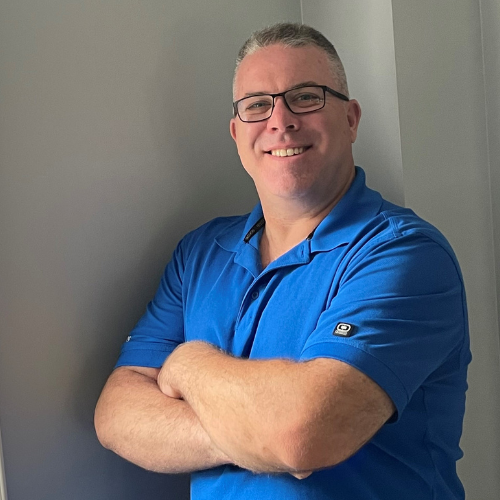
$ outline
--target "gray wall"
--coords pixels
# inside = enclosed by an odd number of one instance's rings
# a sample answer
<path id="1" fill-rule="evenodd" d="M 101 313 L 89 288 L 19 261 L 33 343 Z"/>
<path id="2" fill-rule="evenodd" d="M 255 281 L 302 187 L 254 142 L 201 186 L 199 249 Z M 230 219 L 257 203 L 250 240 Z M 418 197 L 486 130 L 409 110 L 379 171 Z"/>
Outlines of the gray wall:
<path id="1" fill-rule="evenodd" d="M 9 0 L 0 2 L 0 231 L 2 235 L 0 251 L 0 420 L 9 500 L 88 500 L 188 498 L 188 478 L 147 473 L 108 452 L 98 444 L 93 429 L 93 407 L 117 357 L 120 346 L 154 292 L 164 266 L 179 238 L 188 230 L 217 215 L 247 212 L 256 200 L 252 183 L 241 167 L 229 131 L 233 62 L 240 45 L 252 30 L 279 20 L 300 20 L 300 3 L 296 0 L 256 0 L 125 1 Z"/>
<path id="2" fill-rule="evenodd" d="M 462 446 L 466 456 L 457 464 L 469 499 L 496 500 L 500 497 L 500 394 L 497 387 L 500 380 L 498 309 L 500 278 L 497 260 L 500 253 L 500 154 L 500 5 L 497 0 L 420 0 L 414 3 L 403 0 L 302 0 L 304 22 L 319 28 L 334 41 L 346 66 L 352 97 L 359 97 L 364 114 L 361 123 L 355 161 L 366 168 L 368 183 L 378 188 L 390 199 L 400 200 L 441 229 L 453 245 L 462 267 L 468 296 L 473 357 L 469 375 L 469 388 Z M 378 147 L 363 139 L 375 136 Z"/>

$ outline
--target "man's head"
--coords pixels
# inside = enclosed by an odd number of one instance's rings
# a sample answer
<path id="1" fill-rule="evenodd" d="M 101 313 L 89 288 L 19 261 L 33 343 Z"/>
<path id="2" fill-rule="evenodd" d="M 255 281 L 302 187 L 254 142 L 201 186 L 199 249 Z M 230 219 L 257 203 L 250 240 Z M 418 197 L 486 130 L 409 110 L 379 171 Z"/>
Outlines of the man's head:
<path id="1" fill-rule="evenodd" d="M 240 51 L 234 79 L 234 100 L 238 101 L 249 96 L 262 96 L 243 101 L 236 107 L 238 112 L 231 121 L 230 129 L 244 167 L 255 182 L 261 201 L 282 199 L 297 200 L 310 207 L 328 204 L 345 191 L 354 174 L 354 163 L 352 157 L 352 144 L 355 140 L 360 116 L 360 109 L 356 100 L 343 99 L 340 94 L 347 93 L 347 85 L 342 64 L 334 48 L 323 35 L 307 26 L 290 24 L 280 24 L 253 34 Z M 282 97 L 281 93 L 306 85 L 311 89 L 298 89 Z M 274 98 L 262 94 L 281 94 Z M 268 109 L 269 113 L 261 114 L 263 109 Z M 316 85 L 317 92 L 310 91 Z M 257 116 L 260 120 L 251 122 Z"/>
<path id="2" fill-rule="evenodd" d="M 329 61 L 332 74 L 336 77 L 338 84 L 337 90 L 348 97 L 349 95 L 347 80 L 343 65 L 333 44 L 323 35 L 318 31 L 311 27 L 303 24 L 293 23 L 279 23 L 254 32 L 241 48 L 236 59 L 236 65 L 233 80 L 233 98 L 236 99 L 234 95 L 236 75 L 241 61 L 248 55 L 252 54 L 258 50 L 265 47 L 278 44 L 288 47 L 296 47 L 315 46 L 324 51 Z"/>

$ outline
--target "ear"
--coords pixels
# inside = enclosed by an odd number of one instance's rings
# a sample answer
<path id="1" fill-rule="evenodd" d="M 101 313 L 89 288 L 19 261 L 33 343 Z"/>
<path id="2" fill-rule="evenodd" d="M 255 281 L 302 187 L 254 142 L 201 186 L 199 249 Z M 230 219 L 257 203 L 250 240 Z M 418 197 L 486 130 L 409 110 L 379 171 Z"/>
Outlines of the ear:
<path id="1" fill-rule="evenodd" d="M 356 139 L 357 135 L 357 131 L 359 124 L 361 116 L 361 108 L 358 101 L 354 99 L 352 99 L 346 103 L 347 107 L 347 118 L 351 135 L 351 142 L 354 143 Z"/>
<path id="2" fill-rule="evenodd" d="M 236 122 L 235 118 L 232 118 L 230 121 L 230 132 L 231 136 L 236 143 Z"/>

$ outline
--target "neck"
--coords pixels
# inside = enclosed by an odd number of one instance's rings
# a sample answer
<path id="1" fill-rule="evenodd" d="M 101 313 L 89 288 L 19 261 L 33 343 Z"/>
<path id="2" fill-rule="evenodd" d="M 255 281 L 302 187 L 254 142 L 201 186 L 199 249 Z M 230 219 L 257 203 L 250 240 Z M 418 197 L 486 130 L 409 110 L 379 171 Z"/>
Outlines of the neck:
<path id="1" fill-rule="evenodd" d="M 276 200 L 272 203 L 261 198 L 264 217 L 266 222 L 260 244 L 261 259 L 263 267 L 275 260 L 308 237 L 341 199 L 349 188 L 354 178 L 354 172 L 340 191 L 332 198 L 321 203 L 309 204 L 305 203 L 301 200 Z"/>

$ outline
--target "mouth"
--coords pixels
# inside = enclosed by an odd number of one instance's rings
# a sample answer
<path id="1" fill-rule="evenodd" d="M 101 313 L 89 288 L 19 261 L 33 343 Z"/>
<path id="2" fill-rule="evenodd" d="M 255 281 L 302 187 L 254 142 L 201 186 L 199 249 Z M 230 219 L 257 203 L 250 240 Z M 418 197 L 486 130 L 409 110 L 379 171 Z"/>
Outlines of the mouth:
<path id="1" fill-rule="evenodd" d="M 300 155 L 307 151 L 312 146 L 307 146 L 303 147 L 289 148 L 279 149 L 275 149 L 264 152 L 273 156 L 282 157 L 288 157 Z"/>

